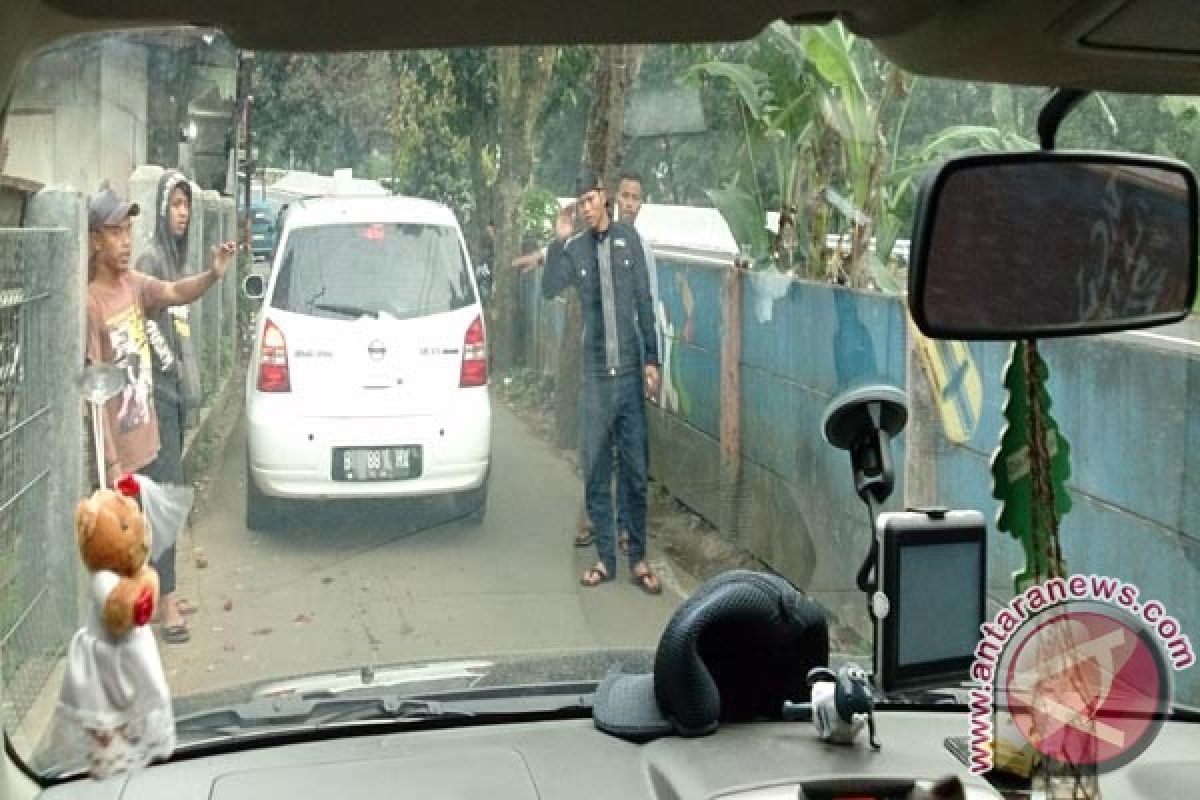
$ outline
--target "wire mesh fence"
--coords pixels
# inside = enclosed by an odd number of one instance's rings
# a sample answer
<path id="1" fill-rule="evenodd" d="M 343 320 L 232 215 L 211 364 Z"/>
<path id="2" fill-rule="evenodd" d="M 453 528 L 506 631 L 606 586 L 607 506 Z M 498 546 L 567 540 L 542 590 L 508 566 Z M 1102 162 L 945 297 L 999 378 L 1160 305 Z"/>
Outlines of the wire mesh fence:
<path id="1" fill-rule="evenodd" d="M 56 335 L 53 292 L 39 289 L 36 270 L 49 266 L 42 262 L 55 236 L 66 237 L 66 231 L 6 231 L 0 241 L 0 668 L 4 686 L 2 711 L 6 729 L 16 729 L 42 693 L 61 656 L 75 622 L 77 603 L 73 564 L 60 563 L 71 550 L 54 546 L 50 536 L 72 536 L 70 531 L 48 531 L 46 510 L 54 501 L 52 487 L 56 463 L 54 417 L 64 406 L 54 403 L 57 377 L 49 362 Z"/>

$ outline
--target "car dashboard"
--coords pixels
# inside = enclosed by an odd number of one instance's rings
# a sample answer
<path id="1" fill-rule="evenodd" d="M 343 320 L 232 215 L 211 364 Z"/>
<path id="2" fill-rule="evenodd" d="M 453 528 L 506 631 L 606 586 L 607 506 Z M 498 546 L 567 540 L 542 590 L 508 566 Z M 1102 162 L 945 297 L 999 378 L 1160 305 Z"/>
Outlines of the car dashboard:
<path id="1" fill-rule="evenodd" d="M 740 800 L 817 797 L 926 797 L 928 783 L 952 774 L 961 778 L 968 798 L 1029 797 L 1028 791 L 1000 791 L 969 772 L 945 744 L 947 739 L 965 736 L 968 718 L 960 711 L 881 711 L 877 716 L 881 750 L 872 751 L 862 736 L 854 747 L 819 742 L 811 723 L 781 722 L 727 725 L 711 736 L 696 738 L 668 737 L 638 745 L 599 732 L 589 718 L 364 735 L 253 749 L 176 761 L 100 782 L 78 780 L 44 790 L 44 800 L 174 800 L 313 799 L 364 800 L 377 797 L 484 797 L 499 800 L 545 800 L 580 797 L 669 800 L 698 797 Z M 1157 740 L 1132 764 L 1100 777 L 1103 798 L 1180 797 L 1200 786 L 1200 726 L 1168 721 Z M 902 786 L 910 780 L 917 784 L 911 792 Z"/>

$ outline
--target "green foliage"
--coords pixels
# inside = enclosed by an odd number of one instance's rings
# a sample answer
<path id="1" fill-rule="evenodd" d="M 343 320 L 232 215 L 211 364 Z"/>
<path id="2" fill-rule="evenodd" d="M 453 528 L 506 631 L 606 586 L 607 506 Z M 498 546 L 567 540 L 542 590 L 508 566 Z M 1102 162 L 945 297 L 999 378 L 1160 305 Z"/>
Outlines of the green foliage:
<path id="1" fill-rule="evenodd" d="M 419 51 L 405 55 L 396 65 L 396 91 L 393 109 L 389 117 L 390 130 L 394 140 L 393 173 L 400 193 L 431 199 L 448 205 L 464 218 L 472 216 L 475 206 L 468 161 L 470 154 L 468 134 L 461 128 L 465 111 L 455 72 L 447 54 L 440 51 Z"/>
<path id="2" fill-rule="evenodd" d="M 598 48 L 593 46 L 561 47 L 536 131 L 536 161 L 534 177 L 535 185 L 544 187 L 556 196 L 571 196 L 576 175 L 580 167 L 587 127 L 587 116 L 593 100 L 593 82 L 591 78 L 597 60 Z"/>
<path id="3" fill-rule="evenodd" d="M 262 53 L 255 59 L 253 125 L 262 163 L 266 166 L 287 167 L 329 173 L 335 168 L 352 167 L 358 175 L 368 170 L 367 158 L 390 147 L 389 117 L 394 107 L 398 57 L 387 53 Z"/>
<path id="4" fill-rule="evenodd" d="M 646 202 L 717 206 L 728 217 L 736 238 L 758 267 L 774 265 L 814 278 L 833 278 L 844 268 L 855 283 L 899 288 L 892 255 L 895 241 L 909 232 L 916 187 L 931 164 L 960 152 L 1034 149 L 1037 114 L 1051 92 L 1042 89 L 906 76 L 839 24 L 799 28 L 777 21 L 750 41 L 727 44 L 673 44 L 647 47 L 634 92 L 685 88 L 698 93 L 707 129 L 704 133 L 628 138 L 623 165 L 644 175 Z M 446 202 L 458 212 L 477 247 L 486 220 L 494 217 L 494 193 L 504 155 L 501 148 L 495 49 L 476 48 L 392 53 L 260 54 L 255 63 L 254 133 L 265 165 L 325 171 L 349 166 L 359 175 L 395 180 L 400 191 Z M 1086 99 L 1066 120 L 1058 137 L 1061 148 L 1121 149 L 1176 157 L 1200 167 L 1200 99 L 1107 94 Z M 544 102 L 535 111 L 531 184 L 554 196 L 569 195 L 582 158 L 593 94 L 598 47 L 560 47 Z M 766 213 L 794 208 L 795 245 L 777 240 L 764 228 Z M 844 263 L 825 248 L 826 234 L 841 234 L 856 245 Z M 528 245 L 543 223 L 525 200 L 520 235 Z"/>
<path id="5" fill-rule="evenodd" d="M 523 194 L 521 204 L 522 242 L 523 248 L 537 247 L 553 238 L 555 223 L 559 208 L 556 194 L 544 188 L 532 187 Z"/>
<path id="6" fill-rule="evenodd" d="M 765 260 L 770 244 L 769 232 L 765 226 L 765 215 L 761 203 L 750 193 L 734 187 L 723 189 L 712 189 L 707 192 L 713 206 L 717 208 L 729 227 L 741 251 L 760 263 Z"/>
<path id="7" fill-rule="evenodd" d="M 555 387 L 555 376 L 538 370 L 525 368 L 516 368 L 505 373 L 497 383 L 501 398 L 507 403 L 520 410 L 550 411 L 554 407 Z"/>

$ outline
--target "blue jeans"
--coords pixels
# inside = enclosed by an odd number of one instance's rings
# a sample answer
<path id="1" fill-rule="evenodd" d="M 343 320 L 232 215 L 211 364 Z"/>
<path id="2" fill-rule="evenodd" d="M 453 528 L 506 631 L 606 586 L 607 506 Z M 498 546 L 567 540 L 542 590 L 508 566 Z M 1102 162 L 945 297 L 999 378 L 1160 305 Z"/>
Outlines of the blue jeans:
<path id="1" fill-rule="evenodd" d="M 642 373 L 640 369 L 615 376 L 583 376 L 584 479 L 587 513 L 595 528 L 598 557 L 612 576 L 617 571 L 612 486 L 613 450 L 617 455 L 617 474 L 618 494 L 628 506 L 625 522 L 630 537 L 628 557 L 631 566 L 645 559 L 646 531 L 648 437 Z"/>

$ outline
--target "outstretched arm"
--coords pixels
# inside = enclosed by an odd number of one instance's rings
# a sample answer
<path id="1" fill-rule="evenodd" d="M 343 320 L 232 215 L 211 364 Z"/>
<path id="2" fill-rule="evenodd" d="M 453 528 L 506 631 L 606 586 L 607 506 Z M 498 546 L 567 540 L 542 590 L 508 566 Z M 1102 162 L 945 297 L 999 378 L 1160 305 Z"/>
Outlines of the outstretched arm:
<path id="1" fill-rule="evenodd" d="M 225 275 L 236 251 L 237 247 L 234 242 L 226 242 L 213 248 L 213 265 L 205 272 L 176 281 L 163 283 L 159 305 L 170 306 L 188 305 L 198 299 Z"/>

